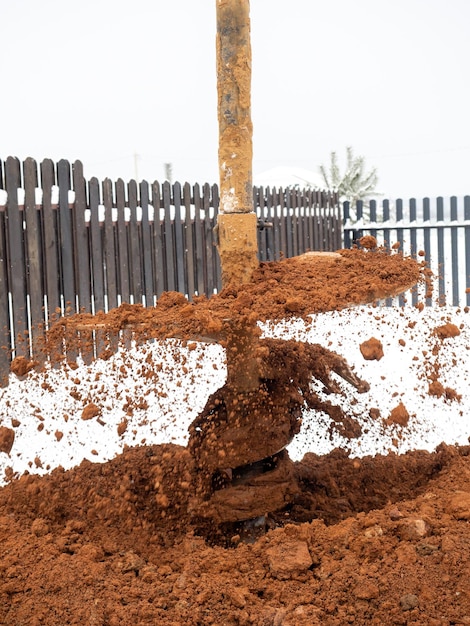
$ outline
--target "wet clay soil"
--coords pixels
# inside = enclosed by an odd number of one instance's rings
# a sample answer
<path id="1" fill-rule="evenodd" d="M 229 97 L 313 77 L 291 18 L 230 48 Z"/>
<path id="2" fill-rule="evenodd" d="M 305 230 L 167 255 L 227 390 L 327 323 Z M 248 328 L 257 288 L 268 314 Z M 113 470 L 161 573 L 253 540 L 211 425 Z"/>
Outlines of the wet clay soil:
<path id="1" fill-rule="evenodd" d="M 236 533 L 223 539 L 216 534 L 203 538 L 190 523 L 187 509 L 191 496 L 190 477 L 192 460 L 186 448 L 165 445 L 129 449 L 117 458 L 103 465 L 83 462 L 80 467 L 66 472 L 59 469 L 44 477 L 25 476 L 0 490 L 0 623 L 7 625 L 154 625 L 279 625 L 408 624 L 433 625 L 470 624 L 470 533 L 470 461 L 467 448 L 441 447 L 436 453 L 416 452 L 398 456 L 350 459 L 341 450 L 322 457 L 308 455 L 295 466 L 302 490 L 292 506 L 271 520 L 272 529 L 247 542 Z"/>
<path id="2" fill-rule="evenodd" d="M 273 626 L 367 624 L 470 624 L 470 533 L 470 449 L 442 446 L 434 453 L 423 452 L 352 459 L 340 449 L 322 457 L 311 454 L 292 466 L 298 489 L 289 504 L 268 516 L 261 525 L 200 523 L 192 514 L 194 495 L 194 456 L 185 448 L 169 444 L 128 449 L 112 461 L 102 464 L 85 463 L 69 471 L 57 469 L 45 477 L 23 475 L 0 490 L 0 624 L 60 626 L 65 624 L 116 625 L 245 625 Z M 103 324 L 103 355 L 112 349 L 111 328 L 161 338 L 177 334 L 189 342 L 192 336 L 216 335 L 223 340 L 228 327 L 223 320 L 238 313 L 252 319 L 283 319 L 375 300 L 416 282 L 421 274 L 416 264 L 379 252 L 352 251 L 342 254 L 343 272 L 330 272 L 331 264 L 308 275 L 311 265 L 293 261 L 261 265 L 253 283 L 238 290 L 229 288 L 210 301 L 201 298 L 192 303 L 177 294 L 166 294 L 154 310 L 126 305 L 105 316 L 76 316 L 58 324 L 50 340 L 64 339 L 83 349 L 86 323 Z M 438 365 L 429 370 L 429 380 L 438 383 Z M 379 359 L 379 352 L 369 351 L 369 358 Z M 446 338 L 436 333 L 436 345 Z"/>
<path id="3" fill-rule="evenodd" d="M 149 337 L 160 338 L 177 337 L 185 340 L 198 339 L 223 342 L 232 330 L 231 326 L 234 319 L 243 318 L 243 324 L 271 321 L 275 322 L 294 317 L 305 319 L 315 313 L 337 310 L 360 304 L 373 303 L 387 296 L 398 294 L 425 279 L 427 270 L 411 258 L 396 254 L 389 254 L 383 249 L 370 250 L 352 249 L 321 255 L 310 253 L 278 262 L 260 263 L 249 284 L 228 285 L 220 293 L 209 298 L 196 295 L 191 303 L 180 293 L 166 292 L 161 295 L 155 308 L 124 304 L 108 313 L 84 314 L 60 318 L 48 335 L 48 344 L 44 349 L 56 356 L 57 347 L 66 344 L 69 351 L 86 350 L 86 329 L 103 331 L 103 356 L 105 356 L 109 333 L 114 334 L 124 329 L 131 330 L 142 339 Z"/>

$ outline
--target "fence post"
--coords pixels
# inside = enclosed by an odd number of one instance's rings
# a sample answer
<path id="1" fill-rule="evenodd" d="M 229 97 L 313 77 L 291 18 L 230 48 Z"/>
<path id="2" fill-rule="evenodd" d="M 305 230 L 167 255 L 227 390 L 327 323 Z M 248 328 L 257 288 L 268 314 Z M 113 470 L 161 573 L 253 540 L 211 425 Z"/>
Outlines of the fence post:
<path id="1" fill-rule="evenodd" d="M 464 226 L 465 251 L 465 264 L 466 286 L 466 305 L 470 307 L 470 196 L 464 196 L 464 220 L 469 224 Z"/>
<path id="2" fill-rule="evenodd" d="M 104 287 L 104 260 L 101 229 L 99 216 L 100 198 L 100 187 L 98 179 L 94 177 L 89 182 L 90 223 L 89 227 L 90 237 L 90 252 L 92 273 L 93 293 L 93 307 L 94 313 L 105 310 Z"/>
<path id="3" fill-rule="evenodd" d="M 139 188 L 140 190 L 140 204 L 142 212 L 141 228 L 142 246 L 142 271 L 144 284 L 145 306 L 153 306 L 154 285 L 152 267 L 152 255 L 151 238 L 149 212 L 149 186 L 146 180 L 140 182 Z"/>
<path id="4" fill-rule="evenodd" d="M 38 184 L 38 169 L 37 164 L 32 158 L 27 158 L 23 164 L 25 199 L 24 215 L 25 223 L 25 234 L 24 232 L 27 287 L 30 305 L 30 320 L 29 324 L 30 330 L 31 353 L 35 355 L 36 361 L 43 361 L 45 357 L 44 353 L 39 348 L 44 338 L 44 295 L 42 253 L 41 240 L 41 230 L 40 213 L 37 209 L 36 202 L 36 188 Z"/>
<path id="5" fill-rule="evenodd" d="M 409 217 L 410 223 L 412 227 L 410 230 L 410 254 L 416 259 L 418 251 L 417 248 L 417 233 L 416 228 L 413 227 L 413 223 L 416 222 L 417 215 L 416 200 L 417 199 L 411 198 L 409 202 Z M 415 287 L 412 291 L 412 304 L 417 306 L 418 300 L 418 291 Z"/>
<path id="6" fill-rule="evenodd" d="M 445 293 L 445 274 L 446 270 L 445 266 L 444 243 L 444 228 L 437 226 L 437 233 L 438 255 L 438 270 L 439 274 L 438 281 L 438 287 L 439 291 L 438 298 L 439 305 L 443 306 L 446 300 Z M 436 199 L 436 212 L 437 222 L 444 222 L 444 204 L 442 196 Z"/>
<path id="7" fill-rule="evenodd" d="M 115 230 L 113 218 L 113 189 L 112 182 L 108 177 L 103 181 L 102 188 L 102 192 L 104 208 L 104 222 L 103 229 L 105 241 L 105 251 L 104 251 L 106 262 L 106 303 L 108 310 L 118 306 L 118 281 L 117 276 L 118 272 L 117 267 L 118 258 L 116 255 L 115 234 Z"/>
<path id="8" fill-rule="evenodd" d="M 20 164 L 18 160 L 9 156 L 6 162 L 6 190 L 8 194 L 6 220 L 9 255 L 9 261 L 8 265 L 10 290 L 12 299 L 12 319 L 13 323 L 11 333 L 16 356 L 29 357 L 29 349 L 26 283 L 26 265 L 23 234 L 23 210 L 18 203 L 18 190 L 21 186 Z"/>
<path id="9" fill-rule="evenodd" d="M 0 299 L 0 387 L 5 386 L 8 382 L 10 368 L 11 352 L 11 342 L 9 312 L 9 291 L 8 268 L 6 233 L 6 220 L 5 205 L 0 203 L 0 293 L 4 295 Z M 3 165 L 0 160 L 0 188 L 3 188 Z"/>
<path id="10" fill-rule="evenodd" d="M 69 192 L 71 187 L 70 172 L 70 165 L 67 160 L 61 159 L 57 165 L 57 177 L 59 189 L 59 208 L 58 208 L 60 243 L 61 294 L 63 293 L 65 313 L 76 312 L 74 263 L 73 236 L 71 213 L 69 205 Z"/>
<path id="11" fill-rule="evenodd" d="M 426 228 L 426 223 L 423 235 L 424 253 L 424 259 L 428 267 L 430 267 L 430 254 L 431 250 L 430 235 L 430 228 Z M 423 200 L 423 222 L 430 222 L 430 200 L 427 196 Z M 426 295 L 426 306 L 432 306 L 432 298 L 428 292 Z"/>
<path id="12" fill-rule="evenodd" d="M 137 181 L 132 179 L 127 185 L 128 191 L 129 221 L 128 225 L 129 241 L 129 261 L 131 284 L 131 291 L 134 303 L 141 303 L 143 292 L 142 288 L 141 257 L 141 249 L 139 233 L 140 230 L 137 217 L 138 196 Z"/>
<path id="13" fill-rule="evenodd" d="M 78 301 L 78 310 L 82 312 L 91 313 L 91 302 L 90 260 L 89 239 L 89 228 L 85 220 L 85 213 L 88 206 L 87 189 L 85 180 L 83 174 L 83 164 L 79 161 L 75 161 L 72 166 L 72 172 L 73 186 L 75 194 L 75 200 L 73 210 L 73 219 L 75 239 L 75 253 L 74 257 L 76 266 L 76 282 Z"/>
<path id="14" fill-rule="evenodd" d="M 452 280 L 452 302 L 453 306 L 457 306 L 459 303 L 459 286 L 458 263 L 458 234 L 456 226 L 451 226 L 451 258 Z M 456 222 L 458 218 L 457 201 L 457 197 L 453 196 L 450 199 L 450 218 L 451 222 Z"/>
<path id="15" fill-rule="evenodd" d="M 345 201 L 342 206 L 343 208 L 343 225 L 347 223 L 350 218 L 350 201 Z M 352 247 L 351 232 L 349 228 L 344 230 L 344 248 L 349 249 Z"/>
<path id="16" fill-rule="evenodd" d="M 118 235 L 117 240 L 119 255 L 119 289 L 121 297 L 121 302 L 130 303 L 130 283 L 129 260 L 128 232 L 126 216 L 126 208 L 125 185 L 123 179 L 118 179 L 115 186 L 117 213 L 117 225 Z"/>
<path id="17" fill-rule="evenodd" d="M 403 199 L 396 199 L 396 205 L 395 209 L 396 213 L 396 223 L 403 222 Z M 397 242 L 399 245 L 399 250 L 403 252 L 404 238 L 404 233 L 403 228 L 397 228 L 396 235 L 397 233 Z M 404 306 L 405 302 L 405 298 L 403 294 L 400 294 L 398 300 L 400 306 Z"/>
<path id="18" fill-rule="evenodd" d="M 184 234 L 183 230 L 184 226 L 181 216 L 181 186 L 179 182 L 175 182 L 173 186 L 174 227 L 174 233 L 175 239 L 174 244 L 175 248 L 174 267 L 174 272 L 176 276 L 177 290 L 183 293 L 187 293 L 187 282 L 185 279 L 185 257 Z"/>

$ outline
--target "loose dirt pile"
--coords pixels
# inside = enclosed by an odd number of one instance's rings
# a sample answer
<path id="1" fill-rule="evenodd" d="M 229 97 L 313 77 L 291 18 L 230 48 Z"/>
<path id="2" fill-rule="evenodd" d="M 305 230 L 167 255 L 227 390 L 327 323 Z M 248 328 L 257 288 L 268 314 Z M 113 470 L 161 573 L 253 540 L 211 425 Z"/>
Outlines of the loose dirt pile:
<path id="1" fill-rule="evenodd" d="M 470 624 L 469 592 L 467 588 L 468 549 L 467 524 L 470 517 L 470 449 L 441 446 L 436 453 L 419 452 L 351 460 L 343 450 L 321 457 L 309 454 L 290 468 L 294 489 L 285 507 L 268 508 L 271 515 L 246 523 L 217 523 L 194 516 L 194 473 L 198 457 L 186 448 L 168 445 L 131 448 L 107 464 L 84 463 L 69 472 L 57 469 L 46 477 L 23 476 L 0 490 L 0 539 L 2 547 L 0 589 L 0 623 L 56 626 L 71 624 L 115 625 L 120 624 L 211 624 L 276 626 L 328 624 Z M 252 282 L 239 288 L 230 287 L 212 299 L 197 298 L 191 303 L 179 294 L 165 294 L 154 309 L 125 305 L 107 315 L 79 316 L 59 321 L 50 333 L 47 354 L 65 345 L 68 360 L 79 350 L 105 356 L 114 351 L 118 334 L 121 340 L 178 337 L 186 341 L 204 338 L 224 342 L 229 336 L 232 317 L 243 316 L 248 323 L 297 317 L 376 300 L 398 292 L 420 280 L 423 272 L 416 262 L 378 250 L 352 250 L 326 261 L 309 258 L 261 265 Z M 259 342 L 259 349 L 277 357 L 266 362 L 271 370 L 276 362 L 277 374 L 262 380 L 269 397 L 275 398 L 280 385 L 269 388 L 269 381 L 296 380 L 294 392 L 310 393 L 302 381 L 312 373 L 328 386 L 332 352 L 325 351 L 326 371 L 304 359 L 288 360 L 300 347 L 286 341 L 285 361 L 279 343 Z M 428 379 L 437 384 L 439 367 L 437 347 Z M 457 331 L 448 327 L 436 336 L 436 345 Z M 295 400 L 290 422 L 295 433 L 299 399 Z M 367 358 L 380 360 L 377 344 Z M 13 367 L 23 374 L 29 365 L 18 362 Z M 407 421 L 404 406 L 395 423 Z M 294 362 L 307 367 L 308 371 L 296 372 Z M 266 424 L 257 435 L 266 438 Z"/>
<path id="2" fill-rule="evenodd" d="M 193 339 L 222 342 L 232 331 L 231 320 L 242 318 L 245 324 L 270 321 L 274 322 L 295 317 L 304 319 L 315 313 L 338 310 L 359 304 L 373 303 L 387 296 L 397 294 L 427 279 L 427 270 L 413 259 L 397 253 L 391 255 L 384 249 L 365 250 L 354 249 L 321 255 L 310 253 L 278 262 L 261 263 L 248 284 L 227 286 L 218 294 L 211 297 L 195 296 L 191 302 L 182 294 L 168 291 L 160 296 L 156 308 L 125 304 L 106 313 L 76 315 L 60 318 L 48 334 L 48 341 L 43 350 L 55 360 L 61 358 L 64 345 L 70 357 L 80 352 L 92 351 L 91 344 L 96 340 L 92 332 L 98 333 L 98 355 L 103 358 L 114 351 L 116 336 L 124 330 L 141 341 L 151 338 L 165 339 L 171 337 L 187 340 Z M 25 371 L 25 364 L 21 363 L 21 371 Z"/>
<path id="3" fill-rule="evenodd" d="M 231 537 L 215 533 L 204 540 L 189 522 L 191 457 L 186 449 L 170 445 L 130 449 L 111 462 L 101 465 L 85 462 L 78 468 L 65 472 L 59 469 L 44 477 L 25 476 L 0 490 L 0 539 L 2 548 L 0 587 L 0 623 L 55 626 L 92 624 L 97 625 L 291 625 L 398 624 L 441 625 L 470 623 L 469 565 L 470 461 L 467 448 L 442 447 L 435 453 L 415 452 L 400 456 L 350 459 L 340 450 L 323 457 L 308 455 L 295 466 L 302 490 L 292 506 L 271 521 L 272 529 L 247 543 L 236 531 Z"/>

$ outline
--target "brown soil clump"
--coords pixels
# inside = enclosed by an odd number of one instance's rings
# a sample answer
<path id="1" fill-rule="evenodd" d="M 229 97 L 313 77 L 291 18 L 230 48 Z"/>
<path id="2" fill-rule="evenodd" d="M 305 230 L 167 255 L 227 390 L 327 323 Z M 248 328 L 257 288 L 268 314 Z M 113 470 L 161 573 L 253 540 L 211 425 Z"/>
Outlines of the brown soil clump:
<path id="1" fill-rule="evenodd" d="M 11 371 L 19 377 L 25 376 L 28 372 L 35 368 L 38 364 L 34 361 L 27 358 L 23 356 L 19 356 L 12 360 L 10 367 Z"/>
<path id="2" fill-rule="evenodd" d="M 14 441 L 15 437 L 15 433 L 13 429 L 4 426 L 0 426 L 0 452 L 5 452 L 3 453 L 9 454 L 13 446 Z"/>
<path id="3" fill-rule="evenodd" d="M 405 428 L 408 424 L 410 416 L 404 404 L 400 402 L 391 412 L 389 417 L 386 423 L 391 424 L 396 424 Z"/>
<path id="4" fill-rule="evenodd" d="M 423 267 L 413 259 L 397 253 L 389 254 L 385 249 L 369 250 L 352 249 L 321 255 L 310 253 L 277 262 L 260 263 L 250 283 L 236 286 L 230 285 L 209 299 L 196 295 L 191 303 L 181 293 L 169 292 L 162 294 L 155 308 L 125 304 L 107 313 L 83 314 L 60 318 L 48 334 L 48 343 L 45 349 L 55 359 L 62 358 L 62 348 L 65 343 L 68 353 L 86 352 L 88 343 L 92 340 L 92 331 L 98 331 L 98 355 L 107 355 L 114 339 L 123 329 L 133 333 L 137 339 L 177 337 L 186 340 L 196 339 L 221 342 L 231 333 L 231 320 L 244 318 L 247 324 L 288 319 L 293 317 L 306 318 L 315 313 L 337 310 L 359 304 L 372 303 L 391 295 L 395 295 L 415 285 L 423 279 Z"/>
<path id="5" fill-rule="evenodd" d="M 435 328 L 433 334 L 437 339 L 434 344 L 430 348 L 430 354 L 427 361 L 426 374 L 429 384 L 428 392 L 430 396 L 443 397 L 450 401 L 460 401 L 461 395 L 455 390 L 447 386 L 444 386 L 440 380 L 441 369 L 440 354 L 443 342 L 460 335 L 460 329 L 453 323 L 447 322 Z"/>
<path id="6" fill-rule="evenodd" d="M 363 357 L 367 360 L 380 360 L 384 356 L 383 347 L 381 341 L 373 337 L 368 340 L 360 344 L 360 350 Z"/>
<path id="7" fill-rule="evenodd" d="M 65 625 L 189 625 L 221 624 L 274 625 L 414 624 L 423 626 L 467 623 L 470 612 L 466 573 L 470 566 L 468 528 L 470 516 L 470 449 L 441 446 L 435 454 L 425 452 L 351 459 L 341 450 L 322 457 L 310 454 L 294 467 L 301 490 L 291 505 L 268 521 L 272 529 L 256 538 L 256 529 L 222 534 L 219 528 L 200 537 L 187 511 L 192 496 L 190 478 L 192 458 L 186 449 L 168 445 L 130 449 L 112 461 L 101 465 L 84 462 L 78 468 L 65 472 L 59 469 L 44 477 L 25 476 L 0 490 L 0 541 L 2 546 L 0 588 L 0 622 L 6 626 L 24 624 Z"/>

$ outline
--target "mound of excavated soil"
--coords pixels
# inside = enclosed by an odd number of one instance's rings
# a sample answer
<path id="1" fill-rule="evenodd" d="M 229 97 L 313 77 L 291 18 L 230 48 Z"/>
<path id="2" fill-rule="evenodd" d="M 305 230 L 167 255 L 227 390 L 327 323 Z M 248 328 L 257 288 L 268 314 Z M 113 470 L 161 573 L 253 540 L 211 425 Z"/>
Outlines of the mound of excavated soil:
<path id="1" fill-rule="evenodd" d="M 341 450 L 322 457 L 309 454 L 293 468 L 299 489 L 287 506 L 266 518 L 262 525 L 242 523 L 214 526 L 191 517 L 194 506 L 194 459 L 186 448 L 169 445 L 132 448 L 106 464 L 84 463 L 69 472 L 57 469 L 45 477 L 25 475 L 0 490 L 0 624 L 60 626 L 67 624 L 102 626 L 133 625 L 234 625 L 279 626 L 366 624 L 470 624 L 469 573 L 470 468 L 469 449 L 442 447 L 436 453 L 416 452 L 398 456 L 351 459 Z M 74 317 L 58 323 L 49 336 L 48 352 L 67 343 L 68 357 L 76 350 L 86 350 L 87 332 L 94 330 L 104 356 L 114 349 L 110 334 L 126 329 L 142 336 L 226 339 L 231 327 L 227 320 L 243 316 L 247 322 L 284 319 L 374 301 L 417 283 L 423 271 L 415 261 L 373 250 L 344 251 L 328 260 L 305 257 L 272 264 L 261 264 L 251 283 L 238 289 L 230 287 L 210 300 L 198 298 L 192 304 L 179 294 L 165 294 L 154 309 L 126 305 L 106 315 Z M 82 419 L 96 415 L 95 406 L 88 405 Z M 428 375 L 437 382 L 438 365 Z M 4 447 L 11 445 L 6 432 Z"/>
<path id="2" fill-rule="evenodd" d="M 131 449 L 104 465 L 86 463 L 68 472 L 57 470 L 45 477 L 25 476 L 0 490 L 0 623 L 7 625 L 195 625 L 289 625 L 400 624 L 441 625 L 470 623 L 469 565 L 470 475 L 469 449 L 442 446 L 436 453 L 415 452 L 400 456 L 350 459 L 340 450 L 323 457 L 308 455 L 295 467 L 302 489 L 293 505 L 270 522 L 272 529 L 258 537 L 240 538 L 240 531 L 224 538 L 205 529 L 205 539 L 191 525 L 187 511 L 191 496 L 190 480 L 191 458 L 186 449 L 169 445 Z"/>

